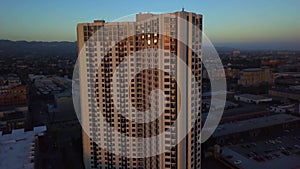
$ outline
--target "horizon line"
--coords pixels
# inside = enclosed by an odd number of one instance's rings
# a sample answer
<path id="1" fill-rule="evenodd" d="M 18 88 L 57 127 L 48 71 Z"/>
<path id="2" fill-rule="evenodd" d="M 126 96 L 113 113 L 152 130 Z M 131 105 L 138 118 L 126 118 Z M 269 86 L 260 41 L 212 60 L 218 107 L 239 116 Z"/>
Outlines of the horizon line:
<path id="1" fill-rule="evenodd" d="M 289 51 L 300 52 L 300 48 L 298 49 L 271 49 L 270 47 L 262 48 L 256 48 L 250 45 L 246 45 L 248 44 L 248 42 L 244 42 L 244 44 L 242 42 L 212 42 L 213 44 L 217 44 L 213 47 L 218 48 L 232 48 L 232 50 L 250 51 Z M 18 40 L 4 39 L 0 39 L 0 41 L 20 42 L 35 43 L 39 42 L 44 43 L 77 43 L 77 40 L 73 41 L 64 40 L 58 41 L 60 40 L 48 40 L 50 41 L 44 40 Z M 245 45 L 249 47 L 237 47 L 239 43 L 241 43 L 240 45 Z M 251 42 L 254 43 L 258 43 L 259 45 L 259 42 Z M 225 44 L 229 43 L 228 44 L 228 45 Z M 233 44 L 236 43 L 236 45 Z M 271 43 L 268 44 L 271 45 Z M 249 49 L 246 49 L 247 48 Z"/>

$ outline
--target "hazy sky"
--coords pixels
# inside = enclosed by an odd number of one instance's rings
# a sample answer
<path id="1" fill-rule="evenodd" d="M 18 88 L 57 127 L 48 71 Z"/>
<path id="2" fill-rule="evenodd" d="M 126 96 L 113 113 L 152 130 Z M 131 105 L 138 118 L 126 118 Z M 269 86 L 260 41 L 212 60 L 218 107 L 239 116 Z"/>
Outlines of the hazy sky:
<path id="1" fill-rule="evenodd" d="M 216 43 L 236 43 L 240 42 L 249 43 L 258 42 L 262 43 L 267 42 L 280 42 L 293 43 L 298 45 L 300 41 L 300 0 L 122 0 L 118 1 L 114 0 L 18 0 L 1 0 L 0 11 L 0 39 L 23 40 L 60 41 L 76 41 L 76 24 L 82 22 L 91 22 L 95 19 L 103 19 L 110 21 L 126 15 L 141 12 L 172 12 L 180 10 L 183 7 L 188 11 L 200 13 L 204 15 L 204 31 L 211 40 Z"/>

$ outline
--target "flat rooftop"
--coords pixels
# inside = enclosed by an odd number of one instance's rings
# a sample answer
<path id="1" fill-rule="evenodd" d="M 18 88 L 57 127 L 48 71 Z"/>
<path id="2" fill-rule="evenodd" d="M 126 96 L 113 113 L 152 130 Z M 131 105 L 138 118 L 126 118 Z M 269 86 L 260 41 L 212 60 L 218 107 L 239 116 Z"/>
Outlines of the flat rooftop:
<path id="1" fill-rule="evenodd" d="M 267 110 L 268 106 L 264 104 L 253 104 L 244 102 L 240 102 L 238 107 L 227 109 L 225 109 L 223 115 L 222 114 L 222 119 L 227 118 L 240 116 L 247 115 L 256 115 L 260 113 L 264 113 L 269 111 Z M 202 113 L 202 118 L 205 119 L 207 118 L 208 114 L 209 113 Z"/>
<path id="2" fill-rule="evenodd" d="M 236 133 L 239 133 L 251 130 L 263 128 L 292 122 L 300 121 L 300 118 L 298 117 L 286 114 L 278 114 L 276 115 L 268 116 L 257 118 L 246 120 L 231 123 L 227 123 L 220 125 L 219 126 L 213 134 L 213 137 L 217 137 L 224 136 Z"/>
<path id="3" fill-rule="evenodd" d="M 253 100 L 260 101 L 258 100 L 272 99 L 272 98 L 267 97 L 260 95 L 246 94 L 242 94 L 240 95 L 236 95 L 237 97 L 241 97 Z"/>
<path id="4" fill-rule="evenodd" d="M 42 126 L 40 127 L 35 127 L 33 131 L 30 131 L 24 132 L 24 129 L 13 130 L 11 134 L 2 135 L 2 133 L 0 133 L 0 168 L 3 169 L 34 169 L 34 158 L 35 140 L 35 136 L 38 135 L 42 135 L 46 130 L 46 126 Z"/>
<path id="5" fill-rule="evenodd" d="M 247 69 L 243 69 L 243 71 L 248 72 L 258 72 L 264 70 L 261 68 L 249 68 Z"/>
<path id="6" fill-rule="evenodd" d="M 278 88 L 274 89 L 270 89 L 270 91 L 275 91 L 284 93 L 295 94 L 300 94 L 300 90 L 291 89 L 287 88 Z"/>
<path id="7" fill-rule="evenodd" d="M 265 111 L 267 110 L 267 106 L 264 104 L 257 104 L 245 103 L 243 102 L 238 104 L 240 104 L 240 107 L 238 107 L 230 109 L 224 111 L 223 116 L 224 117 L 226 117 L 240 115 L 251 113 L 253 113 Z"/>

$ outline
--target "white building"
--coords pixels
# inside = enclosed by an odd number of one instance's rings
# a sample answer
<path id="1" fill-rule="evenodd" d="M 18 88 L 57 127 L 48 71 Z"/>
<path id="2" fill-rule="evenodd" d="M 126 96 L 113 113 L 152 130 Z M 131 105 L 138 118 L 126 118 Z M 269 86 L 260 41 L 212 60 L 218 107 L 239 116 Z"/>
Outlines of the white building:
<path id="1" fill-rule="evenodd" d="M 13 130 L 11 134 L 7 134 L 3 135 L 0 131 L 0 168 L 3 169 L 34 169 L 35 164 L 36 140 L 36 136 L 40 136 L 45 134 L 46 130 L 46 126 L 42 126 L 40 127 L 35 127 L 33 131 L 28 131 L 24 132 L 24 129 Z"/>
<path id="2" fill-rule="evenodd" d="M 237 101 L 240 101 L 250 103 L 261 104 L 259 103 L 271 102 L 272 100 L 272 98 L 265 97 L 260 95 L 244 94 L 240 95 L 238 95 L 234 96 Z"/>
<path id="3" fill-rule="evenodd" d="M 202 30 L 202 15 L 183 11 L 169 14 L 136 14 L 136 22 L 114 22 L 106 23 L 102 20 L 91 23 L 84 23 L 77 26 L 78 43 L 80 55 L 79 59 L 81 114 L 81 121 L 86 133 L 83 133 L 83 140 L 84 162 L 87 169 L 94 168 L 142 168 L 146 169 L 167 168 L 200 168 L 201 156 L 200 134 L 201 122 L 200 116 L 201 110 L 201 97 L 195 93 L 201 93 L 201 82 L 202 66 L 200 58 L 201 52 L 201 40 L 202 34 L 192 27 L 189 23 Z M 122 61 L 127 66 L 119 69 L 118 78 L 126 77 L 130 72 L 142 67 L 158 67 L 162 65 L 166 69 L 174 70 L 179 83 L 189 85 L 184 100 L 179 99 L 179 91 L 173 76 L 153 68 L 140 73 L 131 85 L 131 89 L 126 88 L 122 80 L 113 83 L 113 73 Z M 152 111 L 147 115 L 143 112 L 150 107 L 158 111 L 160 95 L 154 94 L 155 100 L 148 100 L 149 93 L 156 89 L 163 90 L 168 101 L 164 113 L 157 121 L 150 123 L 143 123 L 149 116 L 159 116 L 157 111 Z M 180 57 L 191 70 L 197 80 L 197 84 L 193 84 L 184 73 L 184 69 L 179 66 L 179 60 L 174 55 Z M 188 121 L 181 121 L 173 126 L 173 122 L 177 118 L 182 101 L 188 106 L 182 107 L 189 117 Z M 192 122 L 191 114 L 198 114 L 194 127 L 181 142 L 177 139 Z M 169 148 L 171 149 L 159 155 L 146 158 L 128 158 L 127 154 L 133 154 L 139 156 L 164 149 Z M 165 138 L 145 145 L 141 138 L 146 138 L 158 134 L 164 130 Z M 114 126 L 114 130 L 132 136 L 118 139 L 120 134 L 114 134 L 109 126 Z M 176 40 L 180 38 L 187 39 L 187 46 Z M 153 51 L 142 53 L 138 51 L 153 49 Z M 195 86 L 199 86 L 199 91 L 191 91 Z M 130 117 L 135 117 L 135 122 L 126 120 Z M 130 101 L 137 109 L 128 107 Z M 115 155 L 113 151 L 120 151 L 122 155 Z M 113 96 L 120 98 L 113 103 Z M 187 22 L 180 22 L 178 18 L 181 18 Z M 105 116 L 104 120 L 100 119 L 101 115 Z M 159 49 L 165 52 L 160 54 Z M 177 141 L 178 145 L 173 146 Z M 129 59 L 131 55 L 135 56 Z"/>

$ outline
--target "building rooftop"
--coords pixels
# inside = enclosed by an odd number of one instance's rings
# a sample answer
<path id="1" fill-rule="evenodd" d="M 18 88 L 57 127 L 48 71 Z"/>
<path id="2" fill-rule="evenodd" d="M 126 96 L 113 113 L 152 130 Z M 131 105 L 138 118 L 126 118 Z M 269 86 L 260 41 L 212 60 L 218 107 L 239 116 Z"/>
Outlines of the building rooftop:
<path id="1" fill-rule="evenodd" d="M 269 90 L 275 91 L 287 93 L 292 94 L 300 94 L 300 90 L 295 90 L 287 88 L 274 88 L 276 89 L 271 89 Z"/>
<path id="2" fill-rule="evenodd" d="M 247 69 L 243 69 L 243 71 L 248 72 L 255 72 L 262 71 L 262 68 L 249 68 Z"/>
<path id="3" fill-rule="evenodd" d="M 29 75 L 29 76 L 32 81 L 34 81 L 34 84 L 38 91 L 37 92 L 38 94 L 49 95 L 49 94 L 54 95 L 60 93 L 65 90 L 67 90 L 71 91 L 72 85 L 72 80 L 70 79 L 57 76 L 53 76 L 35 75 L 31 75 L 33 74 Z"/>
<path id="4" fill-rule="evenodd" d="M 244 114 L 257 112 L 266 111 L 267 109 L 266 105 L 260 104 L 255 104 L 245 103 L 243 102 L 238 104 L 240 104 L 240 107 L 238 107 L 231 109 L 225 110 L 223 114 L 224 117 L 228 116 L 232 116 Z"/>
<path id="5" fill-rule="evenodd" d="M 228 91 L 227 91 L 217 91 L 213 92 L 205 92 L 201 94 L 203 95 L 201 96 L 206 97 L 212 96 L 219 95 L 234 94 L 234 92 Z"/>
<path id="6" fill-rule="evenodd" d="M 11 134 L 4 135 L 3 136 L 1 132 L 0 135 L 0 168 L 7 169 L 34 169 L 34 158 L 35 140 L 35 136 L 40 135 L 41 135 L 47 130 L 45 125 L 40 127 L 35 127 L 33 131 L 30 131 L 24 132 L 24 129 L 13 130 Z"/>
<path id="7" fill-rule="evenodd" d="M 242 97 L 253 100 L 260 101 L 258 100 L 272 99 L 261 95 L 246 94 L 240 94 L 242 95 L 237 95 L 238 97 Z"/>
<path id="8" fill-rule="evenodd" d="M 257 118 L 246 120 L 230 123 L 226 123 L 219 126 L 213 134 L 213 137 L 219 137 L 228 135 L 236 133 L 239 133 L 251 130 L 273 126 L 291 122 L 300 121 L 300 118 L 298 117 L 286 114 L 278 114 L 276 115 L 268 116 Z"/>

